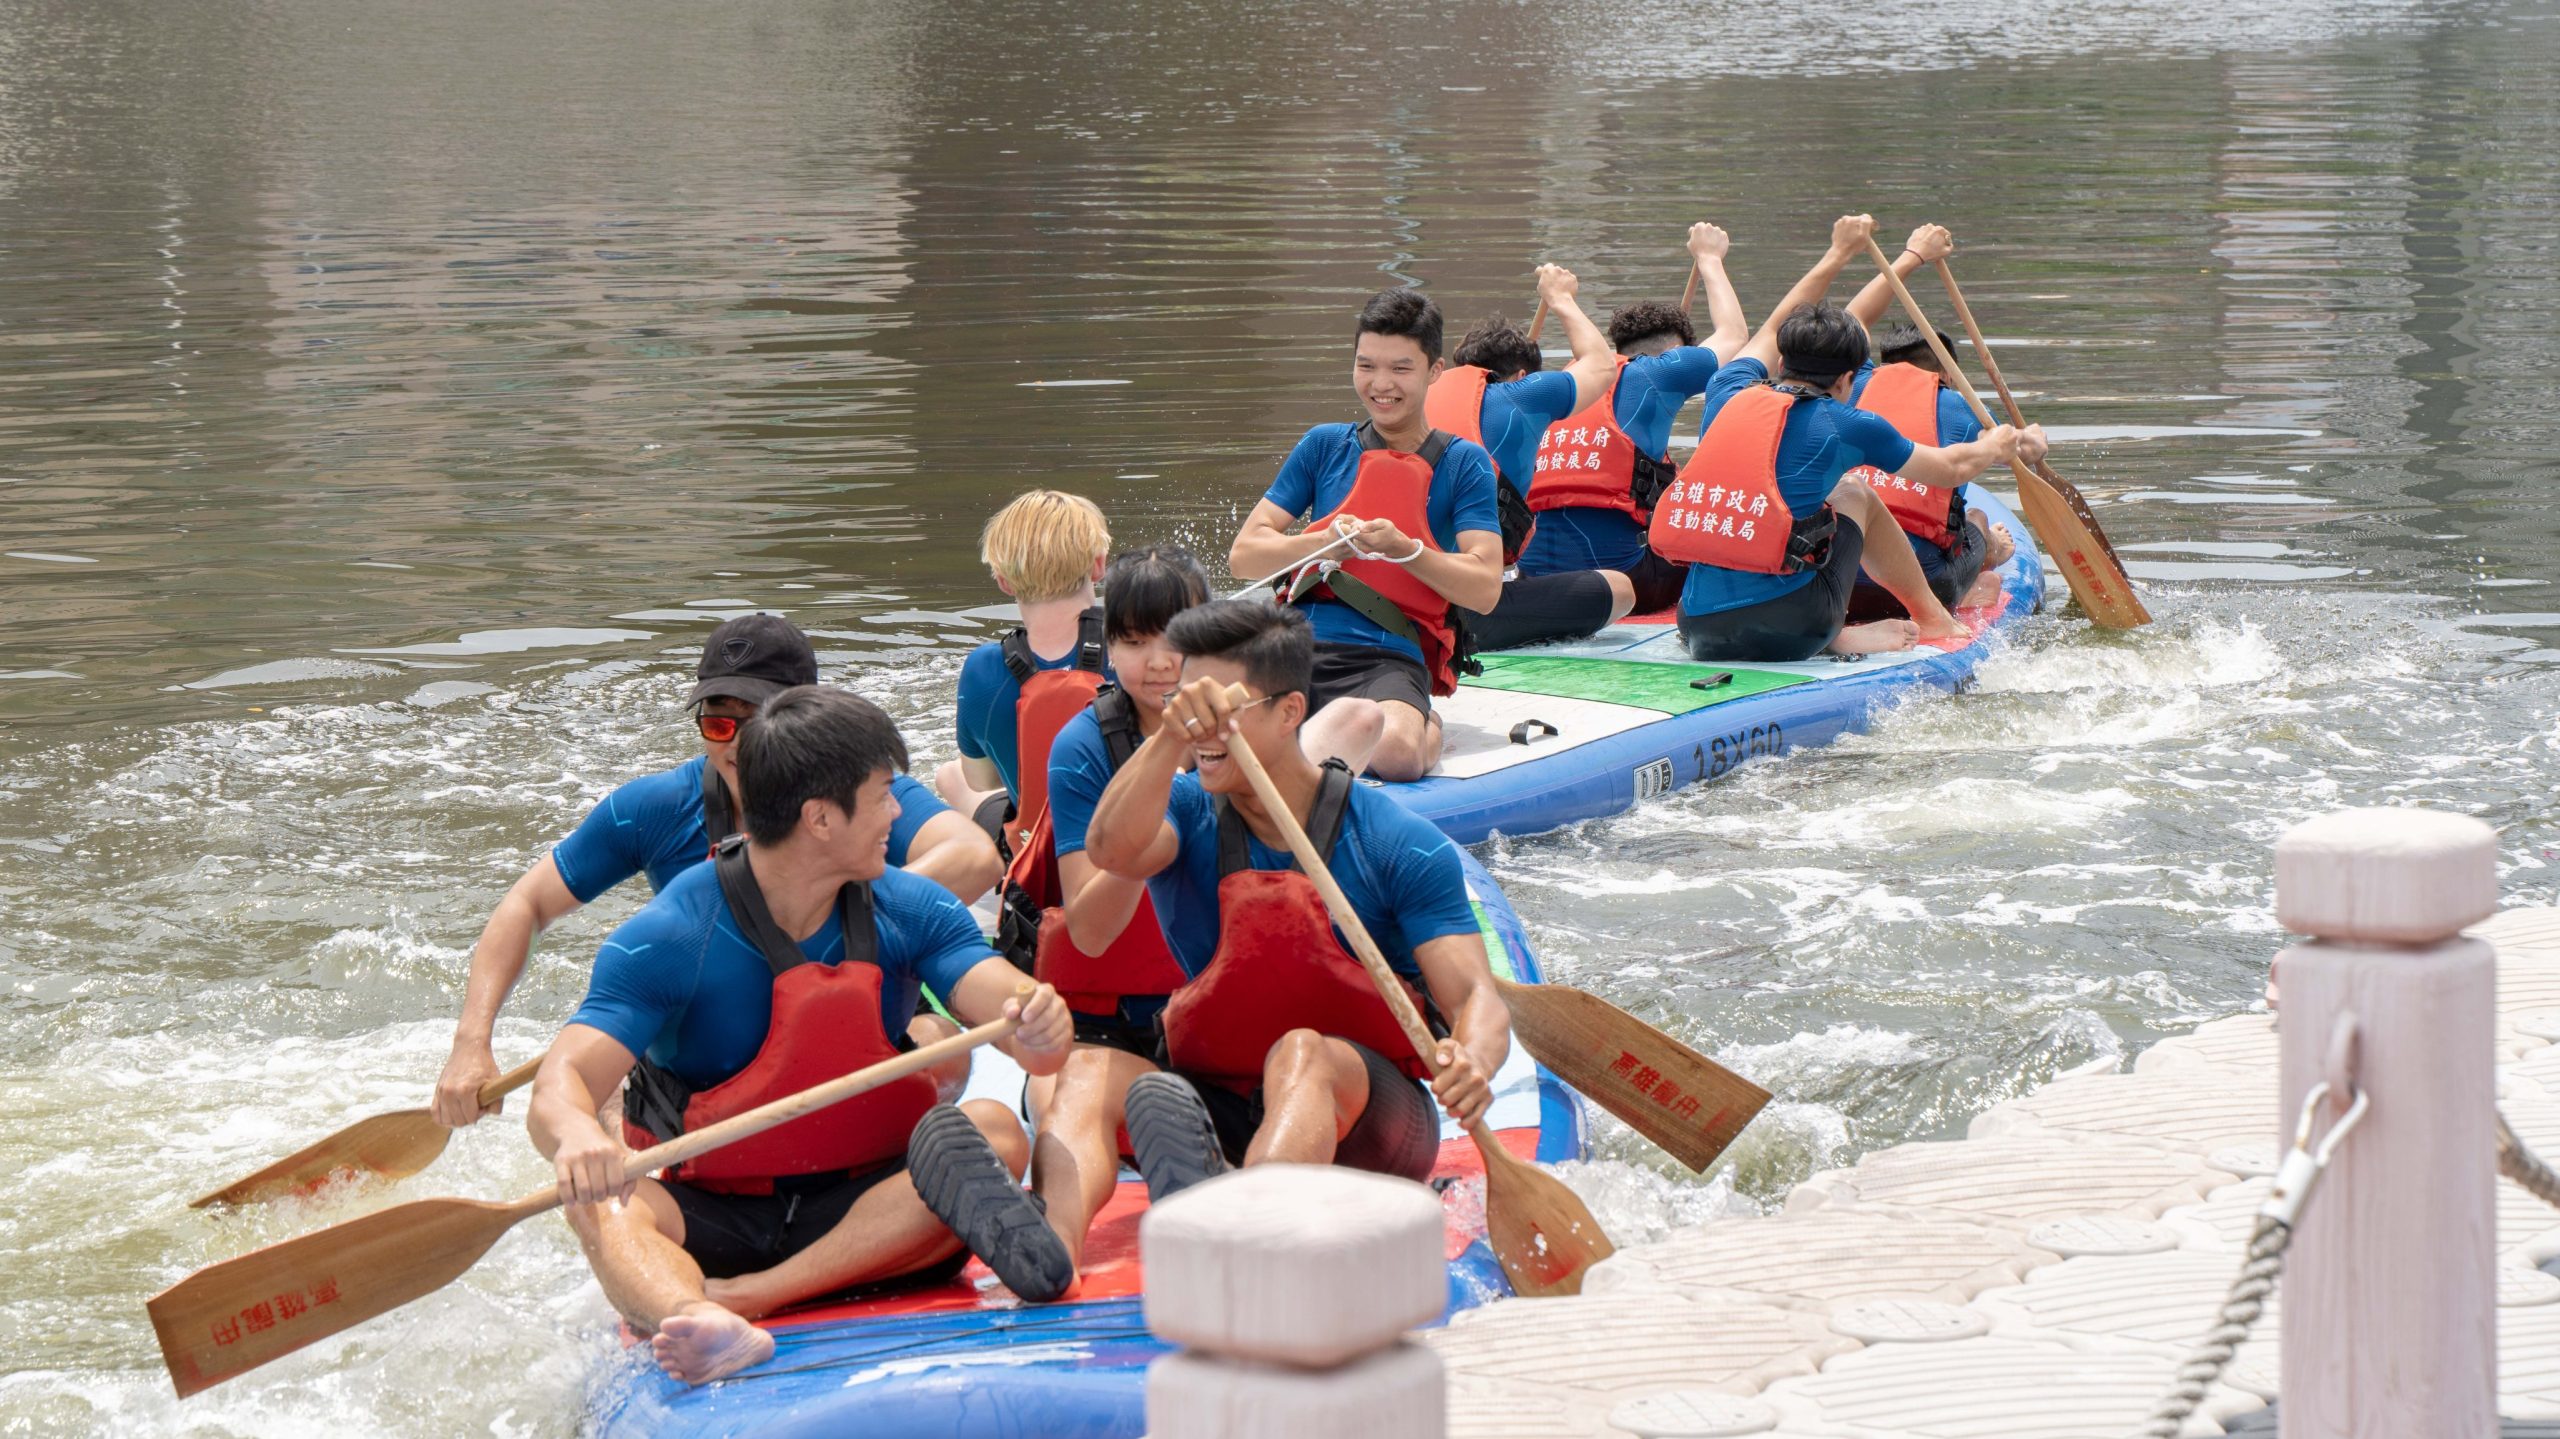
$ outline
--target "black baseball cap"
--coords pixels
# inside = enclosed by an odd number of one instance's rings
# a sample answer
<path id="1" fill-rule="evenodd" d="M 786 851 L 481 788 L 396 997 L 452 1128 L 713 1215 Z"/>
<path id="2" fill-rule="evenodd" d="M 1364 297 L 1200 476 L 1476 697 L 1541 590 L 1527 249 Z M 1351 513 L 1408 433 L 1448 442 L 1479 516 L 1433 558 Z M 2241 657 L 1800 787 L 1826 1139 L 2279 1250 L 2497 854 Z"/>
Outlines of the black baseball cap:
<path id="1" fill-rule="evenodd" d="M 818 667 L 813 648 L 799 628 L 779 615 L 755 613 L 728 620 L 717 627 L 708 639 L 698 669 L 698 681 L 687 702 L 690 706 L 714 697 L 728 697 L 759 705 L 790 687 L 817 683 Z"/>

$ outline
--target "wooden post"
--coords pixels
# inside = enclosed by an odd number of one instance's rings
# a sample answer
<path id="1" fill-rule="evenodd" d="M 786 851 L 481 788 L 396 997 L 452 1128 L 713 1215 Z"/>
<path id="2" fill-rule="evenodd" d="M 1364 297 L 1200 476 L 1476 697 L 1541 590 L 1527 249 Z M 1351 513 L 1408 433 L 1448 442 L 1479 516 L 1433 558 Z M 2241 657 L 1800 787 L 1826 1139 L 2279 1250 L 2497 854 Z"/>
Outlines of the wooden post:
<path id="1" fill-rule="evenodd" d="M 1159 1439 L 1445 1439 L 1446 1376 L 1437 1352 L 1404 1341 L 1406 1331 L 1439 1317 L 1447 1302 L 1441 1199 L 1424 1185 L 1336 1167 L 1275 1164 L 1225 1174 L 1155 1205 L 1140 1225 L 1146 1321 L 1158 1337 L 1185 1347 L 1151 1364 L 1147 1392 L 1148 1433 Z"/>
<path id="2" fill-rule="evenodd" d="M 2496 909 L 2496 835 L 2468 817 L 2404 808 L 2337 812 L 2296 826 L 2276 846 L 2277 916 L 2286 929 L 2309 938 L 2283 953 L 2281 1133 L 2288 1143 L 2304 1096 L 2321 1080 L 2351 1078 L 2372 1100 L 2369 1113 L 2342 1145 L 2309 1201 L 2292 1243 L 2283 1284 L 2281 1427 L 2283 1439 L 2496 1439 L 2494 951 L 2459 932 Z M 2324 1134 L 2343 1106 L 2328 1105 L 2318 1124 Z M 2352 1045 L 2340 1043 L 2341 1019 L 2352 1019 Z"/>

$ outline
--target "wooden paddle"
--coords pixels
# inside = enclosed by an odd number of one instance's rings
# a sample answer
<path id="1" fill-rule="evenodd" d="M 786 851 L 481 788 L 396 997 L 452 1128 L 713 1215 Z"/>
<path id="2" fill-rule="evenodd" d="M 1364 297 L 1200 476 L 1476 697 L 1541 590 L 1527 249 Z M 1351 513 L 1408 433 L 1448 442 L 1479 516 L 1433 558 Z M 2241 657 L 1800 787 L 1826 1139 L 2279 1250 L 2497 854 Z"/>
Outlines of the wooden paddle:
<path id="1" fill-rule="evenodd" d="M 402 1204 L 202 1268 L 149 1300 L 146 1305 L 179 1396 L 189 1396 L 433 1292 L 467 1271 L 510 1227 L 560 1205 L 557 1185 L 547 1185 L 512 1202 L 442 1198 Z M 637 1176 L 668 1167 L 922 1070 L 1012 1033 L 1019 1021 L 1003 1018 L 674 1138 L 629 1158 L 626 1172 Z"/>
<path id="2" fill-rule="evenodd" d="M 1512 1155 L 1481 1119 L 1466 1127 L 1481 1156 L 1486 1174 L 1485 1219 L 1492 1248 L 1517 1293 L 1526 1298 L 1578 1294 L 1587 1268 L 1614 1252 L 1614 1246 L 1580 1199 L 1560 1181 Z M 1247 742 L 1239 734 L 1228 749 L 1281 831 L 1299 866 L 1314 885 L 1420 1057 L 1436 1069 L 1437 1044 L 1351 904 Z M 1228 692 L 1232 702 L 1242 705 L 1251 697 L 1239 685 Z"/>
<path id="3" fill-rule="evenodd" d="M 1680 312 L 1685 315 L 1691 313 L 1700 272 L 1698 264 L 1693 258 L 1680 303 Z"/>
<path id="4" fill-rule="evenodd" d="M 192 1208 L 262 1202 L 292 1195 L 308 1195 L 339 1173 L 370 1174 L 393 1180 L 415 1174 L 440 1157 L 452 1132 L 434 1120 L 430 1111 L 422 1108 L 390 1112 L 366 1118 L 229 1185 L 189 1201 Z M 542 1060 L 539 1056 L 486 1082 L 477 1093 L 478 1104 L 484 1109 L 531 1081 Z"/>
<path id="5" fill-rule="evenodd" d="M 1933 262 L 1954 306 L 1964 330 L 2002 401 L 2011 424 L 2022 428 L 2026 423 L 2009 387 L 1974 318 L 1947 261 L 1942 258 Z M 2109 538 L 2098 525 L 2085 500 L 2076 487 L 2053 471 L 2048 463 L 2039 460 L 2035 470 L 2062 496 L 2113 560 L 2116 556 Z"/>
<path id="6" fill-rule="evenodd" d="M 1533 343 L 1537 341 L 1545 323 L 1549 307 L 1543 296 L 1538 302 L 1533 318 L 1526 332 L 1526 337 Z"/>
<path id="7" fill-rule="evenodd" d="M 1771 1099 L 1769 1091 L 1698 1053 L 1643 1020 L 1586 991 L 1554 984 L 1523 985 L 1495 976 L 1496 987 L 1511 1012 L 1515 1034 L 1530 1053 L 1571 1088 L 1588 1097 L 1694 1171 L 1702 1173 Z"/>
<path id="8" fill-rule="evenodd" d="M 2058 561 L 2075 599 L 2094 622 L 2105 628 L 2124 629 L 2148 623 L 2150 618 L 2085 506 L 2078 511 L 2034 469 L 2020 462 L 2011 466 L 2019 482 L 2022 514 L 2037 539 Z M 1931 347 L 1945 375 L 1986 428 L 1994 424 L 1993 419 L 1882 250 L 1870 236 L 1867 248 L 1905 311 Z"/>

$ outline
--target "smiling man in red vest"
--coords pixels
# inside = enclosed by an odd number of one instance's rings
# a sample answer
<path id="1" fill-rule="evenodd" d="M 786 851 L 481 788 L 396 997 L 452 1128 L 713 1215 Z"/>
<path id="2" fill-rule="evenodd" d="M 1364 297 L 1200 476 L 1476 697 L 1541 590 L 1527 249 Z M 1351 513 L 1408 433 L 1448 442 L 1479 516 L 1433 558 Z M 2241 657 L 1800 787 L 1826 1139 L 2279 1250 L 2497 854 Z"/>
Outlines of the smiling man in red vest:
<path id="1" fill-rule="evenodd" d="M 1167 703 L 1164 724 L 1139 747 L 1106 789 L 1085 837 L 1090 862 L 1112 874 L 1142 879 L 1189 982 L 1175 992 L 1162 1017 L 1169 1073 L 1147 1074 L 1129 1085 L 1126 1109 L 1131 1149 L 1155 1199 L 1238 1163 L 1336 1163 L 1420 1180 L 1435 1164 L 1441 1130 L 1432 1100 L 1463 1122 L 1482 1117 L 1509 1044 L 1509 1012 L 1496 991 L 1456 847 L 1437 829 L 1336 763 L 1316 764 L 1298 742 L 1315 658 L 1309 623 L 1301 614 L 1257 600 L 1225 600 L 1184 611 L 1167 629 L 1183 659 L 1183 685 Z M 1278 823 L 1254 792 L 1229 747 L 1249 744 L 1412 998 L 1441 1034 L 1436 1077 L 1419 1060 L 1362 966 L 1342 945 L 1313 882 L 1298 871 Z"/>
<path id="2" fill-rule="evenodd" d="M 1070 1052 L 1072 1018 L 1054 988 L 1015 998 L 1020 972 L 990 951 L 969 912 L 945 889 L 885 865 L 886 835 L 899 814 L 890 780 L 907 762 L 902 737 L 878 707 L 842 691 L 802 685 L 773 696 L 737 740 L 743 829 L 709 863 L 689 868 L 602 945 L 586 998 L 552 1046 L 536 1078 L 527 1131 L 554 1166 L 566 1213 L 609 1300 L 635 1327 L 653 1332 L 652 1354 L 672 1377 L 701 1384 L 764 1360 L 774 1342 L 751 1318 L 852 1285 L 953 1274 L 972 1250 L 1018 1291 L 1051 1298 L 1071 1281 L 1057 1244 L 1016 1182 L 1028 1148 L 1008 1106 L 986 1100 L 939 1105 L 933 1076 L 914 1074 L 644 1179 L 627 1167 L 632 1152 L 895 1056 L 928 986 L 965 1023 L 1019 1014 L 1022 1025 L 1000 1045 L 1032 1075 L 1055 1073 Z M 628 1078 L 622 1137 L 605 1132 L 596 1110 Z"/>
<path id="3" fill-rule="evenodd" d="M 1426 417 L 1426 392 L 1442 370 L 1443 321 L 1434 303 L 1414 289 L 1381 291 L 1365 304 L 1355 325 L 1353 384 L 1368 415 L 1364 423 L 1317 425 L 1298 442 L 1231 546 L 1229 568 L 1239 575 L 1266 575 L 1315 561 L 1283 583 L 1288 597 L 1308 610 L 1316 642 L 1308 742 L 1313 750 L 1390 780 L 1417 780 L 1438 762 L 1443 736 L 1430 697 L 1454 693 L 1460 653 L 1454 607 L 1491 611 L 1502 595 L 1500 513 L 1492 462 L 1483 447 L 1433 428 Z M 1316 519 L 1300 532 L 1291 529 L 1311 513 Z"/>

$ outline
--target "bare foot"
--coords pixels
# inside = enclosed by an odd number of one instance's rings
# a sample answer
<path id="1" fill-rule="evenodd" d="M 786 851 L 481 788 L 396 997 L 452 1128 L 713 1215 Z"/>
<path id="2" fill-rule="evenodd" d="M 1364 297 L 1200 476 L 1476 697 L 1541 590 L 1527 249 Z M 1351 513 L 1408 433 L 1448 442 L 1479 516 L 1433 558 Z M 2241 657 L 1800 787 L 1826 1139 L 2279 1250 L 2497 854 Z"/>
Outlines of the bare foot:
<path id="1" fill-rule="evenodd" d="M 2016 550 L 2014 537 L 2004 524 L 1994 523 L 1989 527 L 1987 548 L 1984 566 L 1986 571 L 1995 569 L 2006 563 Z"/>
<path id="2" fill-rule="evenodd" d="M 1970 637 L 1971 631 L 1963 622 L 1956 619 L 1950 614 L 1946 614 L 1942 620 L 1927 620 L 1914 622 L 1914 638 L 1921 643 L 1945 639 L 1962 639 Z"/>
<path id="3" fill-rule="evenodd" d="M 1998 602 L 2002 588 L 2001 577 L 1996 573 L 1987 571 L 1980 575 L 1971 587 L 1958 601 L 1958 608 L 1988 606 Z"/>
<path id="4" fill-rule="evenodd" d="M 736 1314 L 706 1301 L 662 1320 L 651 1342 L 652 1355 L 668 1375 L 690 1385 L 700 1385 L 722 1378 L 768 1359 L 774 1351 L 773 1337 Z"/>
<path id="5" fill-rule="evenodd" d="M 1919 627 L 1911 621 L 1903 619 L 1887 619 L 1844 628 L 1831 644 L 1830 653 L 1852 655 L 1897 651 L 1911 648 L 1919 636 Z"/>

